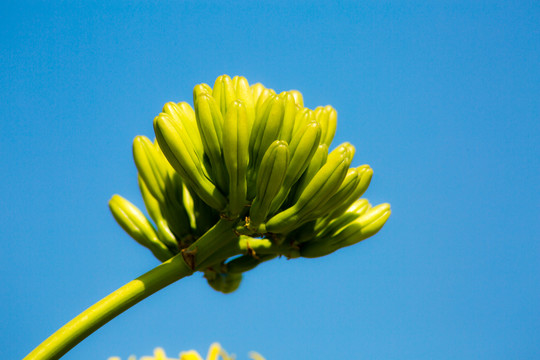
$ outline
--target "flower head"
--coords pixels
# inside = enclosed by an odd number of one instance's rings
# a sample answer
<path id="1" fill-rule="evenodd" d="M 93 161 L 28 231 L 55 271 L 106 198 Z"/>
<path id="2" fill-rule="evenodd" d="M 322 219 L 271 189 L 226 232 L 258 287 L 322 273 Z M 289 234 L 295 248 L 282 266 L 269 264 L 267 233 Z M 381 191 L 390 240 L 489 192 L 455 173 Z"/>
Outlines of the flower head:
<path id="1" fill-rule="evenodd" d="M 234 291 L 240 283 L 242 273 L 280 254 L 290 258 L 323 256 L 372 236 L 381 229 L 390 215 L 390 205 L 384 204 L 373 207 L 364 199 L 359 199 L 368 187 L 374 171 L 367 165 L 350 168 L 356 148 L 346 142 L 329 151 L 336 129 L 338 112 L 329 105 L 312 110 L 304 107 L 302 95 L 295 90 L 278 93 L 259 84 L 249 85 L 245 78 L 222 75 L 216 79 L 213 88 L 206 84 L 195 85 L 193 108 L 187 102 L 165 104 L 162 112 L 154 119 L 155 141 L 139 135 L 134 141 L 133 153 L 139 176 L 139 184 L 150 221 L 132 204 L 118 195 L 113 196 L 109 204 L 114 217 L 134 239 L 151 250 L 159 260 L 164 261 L 181 252 L 192 269 L 203 271 L 209 283 L 214 289 L 224 292 Z M 212 244 L 211 250 L 204 244 Z"/>
<path id="2" fill-rule="evenodd" d="M 230 356 L 221 346 L 219 343 L 213 343 L 210 347 L 207 356 L 205 360 L 233 360 L 236 358 L 234 356 Z M 154 351 L 154 356 L 142 356 L 139 360 L 175 360 L 175 358 L 171 358 L 167 357 L 165 351 L 161 348 L 157 347 Z M 188 350 L 190 351 L 181 352 L 177 359 L 182 360 L 204 360 L 198 352 L 194 350 Z M 265 360 L 261 355 L 255 352 L 250 352 L 249 357 L 253 360 Z M 120 358 L 115 356 L 116 357 L 109 357 L 108 360 L 121 360 Z M 136 357 L 132 355 L 127 360 L 136 360 Z"/>

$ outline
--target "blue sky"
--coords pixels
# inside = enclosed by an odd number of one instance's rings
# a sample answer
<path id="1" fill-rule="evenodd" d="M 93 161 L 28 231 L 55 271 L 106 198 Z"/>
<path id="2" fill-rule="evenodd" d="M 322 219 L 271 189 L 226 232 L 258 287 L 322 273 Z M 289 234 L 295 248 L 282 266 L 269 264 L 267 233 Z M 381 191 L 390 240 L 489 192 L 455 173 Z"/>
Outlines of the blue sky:
<path id="1" fill-rule="evenodd" d="M 384 230 L 365 242 L 320 259 L 275 260 L 247 274 L 239 290 L 229 296 L 212 291 L 198 273 L 167 288 L 112 321 L 66 355 L 65 359 L 105 359 L 110 356 L 149 355 L 155 346 L 163 346 L 171 356 L 191 347 L 203 352 L 215 340 L 243 360 L 249 350 L 256 350 L 270 359 L 531 359 L 540 357 L 539 141 L 540 137 L 540 6 L 534 1 L 348 2 L 263 2 L 259 4 L 196 2 L 20 2 L 0 4 L 0 191 L 2 198 L 0 209 L 0 283 L 0 354 L 7 359 L 21 358 L 64 323 L 100 298 L 158 264 L 151 254 L 128 237 L 113 220 L 106 201 L 116 192 L 142 206 L 131 155 L 131 140 L 137 135 L 153 136 L 152 120 L 166 101 L 190 101 L 194 84 L 213 81 L 219 74 L 239 75 L 277 90 L 300 89 L 308 107 L 331 104 L 338 110 L 338 129 L 334 144 L 349 140 L 357 148 L 354 165 L 370 164 L 376 173 L 365 196 L 373 203 L 390 202 L 394 211 Z"/>

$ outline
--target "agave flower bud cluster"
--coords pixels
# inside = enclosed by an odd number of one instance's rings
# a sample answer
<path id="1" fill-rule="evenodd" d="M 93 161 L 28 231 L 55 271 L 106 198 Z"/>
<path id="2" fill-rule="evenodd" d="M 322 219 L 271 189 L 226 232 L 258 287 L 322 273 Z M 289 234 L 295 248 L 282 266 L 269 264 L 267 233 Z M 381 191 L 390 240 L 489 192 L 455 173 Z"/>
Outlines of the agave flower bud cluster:
<path id="1" fill-rule="evenodd" d="M 330 106 L 319 107 L 314 110 L 304 107 L 302 95 L 295 90 L 278 93 L 258 83 L 250 86 L 245 78 L 224 75 L 217 78 L 212 89 L 207 83 L 194 86 L 194 109 L 186 102 L 165 104 L 162 112 L 154 120 L 156 142 L 140 135 L 134 139 L 133 153 L 139 176 L 139 185 L 151 222 L 132 204 L 118 195 L 112 196 L 110 207 L 115 219 L 134 239 L 151 250 L 159 260 L 164 261 L 181 252 L 193 269 L 203 271 L 210 285 L 217 290 L 227 292 L 235 290 L 241 281 L 241 273 L 279 255 L 291 257 L 314 257 L 323 256 L 372 236 L 380 230 L 390 215 L 389 203 L 373 207 L 364 199 L 359 199 L 369 186 L 373 173 L 369 165 L 350 168 L 355 151 L 351 144 L 345 143 L 328 152 L 336 130 L 337 112 Z M 213 247 L 210 251 L 204 246 L 211 243 Z"/>

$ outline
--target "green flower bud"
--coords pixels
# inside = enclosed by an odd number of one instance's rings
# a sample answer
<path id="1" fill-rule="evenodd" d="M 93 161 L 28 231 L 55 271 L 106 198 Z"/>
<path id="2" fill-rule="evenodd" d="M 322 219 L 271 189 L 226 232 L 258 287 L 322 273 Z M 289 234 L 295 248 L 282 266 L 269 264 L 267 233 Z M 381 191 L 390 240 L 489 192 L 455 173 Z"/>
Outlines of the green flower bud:
<path id="1" fill-rule="evenodd" d="M 114 217 L 120 226 L 133 238 L 142 245 L 150 249 L 155 256 L 161 261 L 166 261 L 174 255 L 159 239 L 152 225 L 137 207 L 119 195 L 114 195 L 109 202 L 109 207 Z"/>
<path id="2" fill-rule="evenodd" d="M 255 100 L 252 91 L 246 78 L 239 76 L 235 76 L 232 81 L 233 81 L 233 85 L 236 96 L 236 99 L 241 101 L 245 105 L 247 118 L 247 140 L 249 144 L 249 134 L 251 134 L 251 130 L 255 119 Z"/>
<path id="3" fill-rule="evenodd" d="M 227 75 L 222 75 L 217 78 L 214 84 L 212 95 L 218 105 L 222 115 L 225 115 L 227 112 L 229 104 L 235 100 L 236 100 L 236 96 L 234 87 L 231 78 Z"/>
<path id="4" fill-rule="evenodd" d="M 305 107 L 304 106 L 304 103 L 302 94 L 297 90 L 289 90 L 288 92 L 293 96 L 296 104 L 301 108 Z"/>
<path id="5" fill-rule="evenodd" d="M 390 205 L 385 203 L 370 209 L 364 214 L 335 231 L 335 232 L 324 237 L 317 236 L 317 238 L 301 244 L 300 251 L 301 256 L 310 258 L 324 256 L 329 254 L 341 248 L 355 244 L 376 234 L 385 224 L 391 213 Z M 347 216 L 347 213 L 343 215 L 341 216 Z"/>
<path id="6" fill-rule="evenodd" d="M 247 174 L 249 158 L 248 112 L 244 103 L 238 100 L 230 104 L 229 109 L 225 117 L 224 123 L 223 142 L 223 151 L 225 164 L 229 175 L 229 217 L 235 217 L 239 215 L 247 203 Z"/>
<path id="7" fill-rule="evenodd" d="M 286 233 L 317 216 L 312 214 L 320 204 L 326 202 L 338 190 L 346 175 L 350 164 L 352 160 L 350 144 L 345 143 L 333 151 L 329 156 L 326 164 L 319 170 L 300 195 L 296 203 L 290 208 L 272 217 L 266 224 L 267 231 L 275 233 Z"/>
<path id="8" fill-rule="evenodd" d="M 209 285 L 215 290 L 226 294 L 233 292 L 238 289 L 242 280 L 242 273 L 220 273 L 209 270 L 210 271 L 205 272 L 205 277 Z"/>
<path id="9" fill-rule="evenodd" d="M 250 220 L 249 227 L 257 232 L 258 227 L 265 219 L 270 209 L 272 202 L 279 191 L 285 177 L 288 166 L 289 158 L 289 150 L 286 142 L 278 140 L 276 140 L 267 150 L 263 158 L 257 178 L 256 188 L 257 194 L 252 204 L 250 211 Z"/>
<path id="10" fill-rule="evenodd" d="M 204 151 L 210 162 L 213 177 L 216 184 L 222 192 L 226 192 L 228 188 L 227 180 L 228 176 L 223 161 L 222 153 L 223 145 L 223 118 L 217 103 L 215 99 L 208 93 L 202 93 L 195 98 L 195 109 L 198 127 L 201 137 L 203 143 Z"/>
<path id="11" fill-rule="evenodd" d="M 329 147 L 335 135 L 337 124 L 337 113 L 335 109 L 328 105 L 324 107 L 319 107 L 315 109 L 315 116 L 317 121 L 321 123 L 322 133 L 321 143 L 325 143 Z"/>
<path id="12" fill-rule="evenodd" d="M 162 114 L 154 119 L 154 127 L 159 145 L 168 160 L 172 166 L 180 175 L 187 185 L 197 193 L 197 195 L 215 209 L 222 210 L 227 206 L 226 200 L 222 194 L 210 180 L 204 168 L 203 161 L 197 153 L 185 129 L 178 128 L 166 114 Z"/>

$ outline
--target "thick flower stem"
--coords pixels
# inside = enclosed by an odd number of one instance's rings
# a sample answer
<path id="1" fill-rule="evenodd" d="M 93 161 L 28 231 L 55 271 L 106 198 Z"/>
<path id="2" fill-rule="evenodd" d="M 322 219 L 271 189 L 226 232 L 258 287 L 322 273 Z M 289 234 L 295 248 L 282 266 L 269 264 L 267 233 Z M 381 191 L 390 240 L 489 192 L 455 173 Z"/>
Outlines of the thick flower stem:
<path id="1" fill-rule="evenodd" d="M 112 319 L 132 306 L 161 289 L 186 276 L 192 275 L 193 271 L 186 263 L 183 256 L 179 254 L 125 285 L 93 305 L 73 319 L 57 331 L 31 352 L 22 360 L 39 360 L 58 359 L 89 335 Z"/>
<path id="2" fill-rule="evenodd" d="M 216 257 L 225 260 L 229 255 L 231 248 L 236 249 L 236 242 L 237 236 L 233 230 L 235 223 L 222 219 L 193 244 L 182 252 L 134 280 L 128 283 L 90 307 L 66 324 L 47 339 L 22 360 L 43 360 L 58 359 L 84 339 L 106 323 L 132 306 L 161 289 L 184 277 L 191 275 L 196 270 L 201 270 L 210 265 L 208 259 Z"/>

